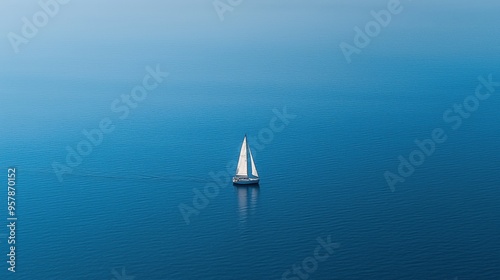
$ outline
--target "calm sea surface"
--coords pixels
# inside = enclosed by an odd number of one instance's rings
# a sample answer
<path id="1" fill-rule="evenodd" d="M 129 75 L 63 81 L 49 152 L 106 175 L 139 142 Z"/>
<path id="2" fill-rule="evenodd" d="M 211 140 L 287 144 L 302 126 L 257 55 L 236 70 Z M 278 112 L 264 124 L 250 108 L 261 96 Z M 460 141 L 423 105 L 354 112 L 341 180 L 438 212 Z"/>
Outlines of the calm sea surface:
<path id="1" fill-rule="evenodd" d="M 343 40 L 352 43 L 353 27 L 370 21 L 370 10 L 385 7 L 386 1 L 377 1 L 378 6 L 354 7 L 359 15 L 355 20 L 341 19 L 341 27 L 328 17 L 334 10 L 321 11 L 325 1 L 314 1 L 318 6 L 316 22 L 271 25 L 264 35 L 255 34 L 267 26 L 248 27 L 250 40 L 238 35 L 237 14 L 220 23 L 211 6 L 206 9 L 216 22 L 213 41 L 207 36 L 176 39 L 150 37 L 120 47 L 122 41 L 72 42 L 58 53 L 50 49 L 52 43 L 41 32 L 18 56 L 1 57 L 13 70 L 3 70 L 0 80 L 1 106 L 0 174 L 6 174 L 9 166 L 17 167 L 16 274 L 7 271 L 7 228 L 1 229 L 0 279 L 117 279 L 153 280 L 176 279 L 279 279 L 296 265 L 307 278 L 290 273 L 287 279 L 500 279 L 500 178 L 500 87 L 456 128 L 443 120 L 443 113 L 475 92 L 480 76 L 500 82 L 499 40 L 486 35 L 488 28 L 499 23 L 490 10 L 497 4 L 488 4 L 484 9 L 457 4 L 454 13 L 472 19 L 469 27 L 454 26 L 451 16 L 425 24 L 417 18 L 434 18 L 444 6 L 426 10 L 430 5 L 413 3 L 366 48 L 348 64 L 337 45 Z M 208 198 L 194 201 L 203 205 L 185 218 L 178 207 L 194 207 L 193 198 L 214 180 L 209 174 L 225 172 L 227 165 L 235 164 L 244 134 L 257 139 L 252 148 L 261 180 L 260 188 L 238 188 L 227 182 Z M 392 193 L 383 174 L 387 171 L 398 174 L 399 154 L 406 158 L 417 147 L 414 141 L 428 139 L 438 127 L 448 136 L 405 181 L 396 185 Z M 55 161 L 66 165 L 67 145 L 75 149 L 85 137 L 81 131 L 97 128 L 104 117 L 112 120 L 114 128 L 60 183 L 51 166 Z M 147 66 L 169 72 L 169 76 L 123 119 L 110 106 L 142 82 Z M 302 270 L 303 260 L 314 256 L 320 238 L 337 244 L 326 260 Z M 2 218 L 7 225 L 6 190 L 0 194 Z M 310 18 L 312 11 L 294 11 L 289 19 Z M 243 10 L 256 8 L 249 2 L 238 7 L 243 21 L 249 21 Z M 272 133 L 270 121 L 281 128 Z M 233 173 L 218 178 L 228 182 Z M 270 25 L 271 19 L 256 12 Z M 289 114 L 285 122 L 278 115 Z"/>

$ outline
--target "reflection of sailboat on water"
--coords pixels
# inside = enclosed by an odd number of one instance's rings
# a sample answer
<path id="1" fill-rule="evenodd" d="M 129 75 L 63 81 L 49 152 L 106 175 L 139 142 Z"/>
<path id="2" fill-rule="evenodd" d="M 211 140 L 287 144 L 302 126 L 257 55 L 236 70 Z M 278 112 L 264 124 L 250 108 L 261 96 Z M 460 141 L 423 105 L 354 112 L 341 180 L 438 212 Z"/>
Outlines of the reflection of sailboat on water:
<path id="1" fill-rule="evenodd" d="M 247 186 L 245 187 L 241 186 L 237 186 L 236 188 L 238 199 L 238 208 L 241 220 L 246 221 L 248 214 L 249 210 L 253 212 L 257 205 L 257 201 L 259 194 L 259 187 L 253 186 Z"/>
<path id="2" fill-rule="evenodd" d="M 253 184 L 258 184 L 260 180 L 258 174 L 253 158 L 251 151 L 248 146 L 247 139 L 246 135 L 245 135 L 240 152 L 240 154 L 237 167 L 236 174 L 233 178 L 233 183 L 236 184 L 246 185 Z M 248 161 L 250 161 L 251 171 L 251 176 L 249 176 L 249 168 Z"/>

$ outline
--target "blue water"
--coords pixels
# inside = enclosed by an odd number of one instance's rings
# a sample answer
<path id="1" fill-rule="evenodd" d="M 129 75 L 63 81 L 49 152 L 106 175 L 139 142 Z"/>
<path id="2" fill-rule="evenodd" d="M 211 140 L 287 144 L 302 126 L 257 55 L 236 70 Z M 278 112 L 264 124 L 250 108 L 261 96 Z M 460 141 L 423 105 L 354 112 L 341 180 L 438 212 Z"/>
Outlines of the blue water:
<path id="1" fill-rule="evenodd" d="M 220 21 L 209 0 L 202 4 L 152 1 L 149 5 L 108 3 L 70 3 L 16 55 L 7 40 L 2 42 L 0 89 L 0 167 L 3 174 L 11 165 L 17 168 L 16 274 L 7 271 L 7 229 L 0 230 L 0 279 L 148 279 L 500 279 L 500 252 L 499 124 L 500 86 L 455 130 L 443 118 L 443 113 L 475 92 L 479 75 L 500 82 L 499 59 L 500 43 L 496 34 L 498 3 L 489 0 L 476 5 L 465 1 L 419 2 L 402 1 L 405 9 L 348 64 L 339 47 L 341 41 L 352 43 L 355 25 L 362 26 L 372 19 L 369 11 L 384 9 L 388 1 L 348 1 L 323 1 L 290 2 L 245 1 Z M 215 182 L 210 173 L 222 174 L 237 158 L 245 132 L 251 138 L 265 137 L 251 143 L 261 180 L 259 188 L 238 188 L 229 183 L 222 185 L 195 210 L 195 193 Z M 406 158 L 417 147 L 413 141 L 428 139 L 435 128 L 442 128 L 448 138 L 392 192 L 383 175 L 387 171 L 397 174 L 399 154 Z M 75 148 L 85 137 L 81 130 L 93 130 L 107 117 L 115 128 L 60 182 L 51 167 L 55 161 L 66 165 L 67 145 Z M 123 119 L 110 109 L 112 102 L 142 83 L 147 66 L 159 67 L 170 75 Z M 36 0 L 22 6 L 0 3 L 11 12 L 0 32 L 20 32 L 22 18 L 39 10 Z M 333 253 L 322 247 L 320 253 L 329 257 L 304 274 L 281 277 L 315 255 L 319 238 L 335 244 Z M 185 219 L 179 206 L 193 207 L 194 212 Z M 2 201 L 2 215 L 7 225 L 7 205 Z M 280 129 L 269 134 L 273 120 Z M 290 115 L 285 121 L 277 117 L 285 111 Z M 0 199 L 7 200 L 6 186 Z M 229 181 L 229 176 L 222 175 L 220 181 Z"/>

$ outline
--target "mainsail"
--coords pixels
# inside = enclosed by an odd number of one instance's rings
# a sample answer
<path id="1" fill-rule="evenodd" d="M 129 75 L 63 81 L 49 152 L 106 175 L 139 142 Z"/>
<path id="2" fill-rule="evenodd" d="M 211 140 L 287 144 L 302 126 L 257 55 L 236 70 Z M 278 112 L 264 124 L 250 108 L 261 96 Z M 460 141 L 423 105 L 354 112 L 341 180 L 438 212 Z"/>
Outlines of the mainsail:
<path id="1" fill-rule="evenodd" d="M 247 177 L 248 177 L 247 150 L 247 145 L 246 136 L 245 136 L 241 149 L 239 158 L 237 168 L 236 176 Z M 252 160 L 252 164 L 253 166 L 253 162 Z"/>

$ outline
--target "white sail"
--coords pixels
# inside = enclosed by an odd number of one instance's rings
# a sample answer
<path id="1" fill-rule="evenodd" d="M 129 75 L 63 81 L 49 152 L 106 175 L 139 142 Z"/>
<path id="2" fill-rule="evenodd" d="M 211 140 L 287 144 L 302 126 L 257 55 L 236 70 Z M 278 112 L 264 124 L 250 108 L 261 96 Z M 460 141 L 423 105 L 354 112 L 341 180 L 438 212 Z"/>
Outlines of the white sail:
<path id="1" fill-rule="evenodd" d="M 247 153 L 247 148 L 246 135 L 245 137 L 241 148 L 240 155 L 238 162 L 236 176 L 241 176 L 246 177 L 248 176 Z M 253 160 L 252 163 L 253 165 Z"/>
<path id="2" fill-rule="evenodd" d="M 257 170 L 254 162 L 252 153 L 248 145 L 246 135 L 245 135 L 241 148 L 237 167 L 236 174 L 233 178 L 233 183 L 237 185 L 244 185 L 259 184 L 260 179 L 258 176 Z M 249 165 L 248 161 L 250 161 L 251 171 L 251 176 L 249 176 Z"/>
<path id="3" fill-rule="evenodd" d="M 252 154 L 250 149 L 248 149 L 250 157 L 251 167 L 251 174 L 256 177 L 258 177 L 258 173 L 254 162 Z"/>

